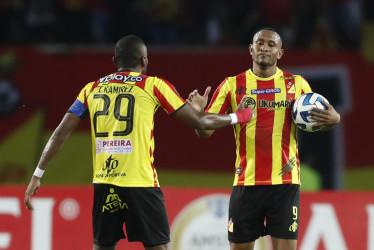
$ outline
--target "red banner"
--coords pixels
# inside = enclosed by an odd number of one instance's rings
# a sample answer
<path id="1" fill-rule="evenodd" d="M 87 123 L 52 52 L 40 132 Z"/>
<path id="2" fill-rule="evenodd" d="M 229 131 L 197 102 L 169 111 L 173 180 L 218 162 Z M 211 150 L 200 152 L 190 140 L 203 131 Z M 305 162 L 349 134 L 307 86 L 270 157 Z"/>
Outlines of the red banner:
<path id="1" fill-rule="evenodd" d="M 17 250 L 21 249 L 42 250 L 90 249 L 92 245 L 92 225 L 91 218 L 93 191 L 91 187 L 55 187 L 43 186 L 33 199 L 34 211 L 30 213 L 25 207 L 23 202 L 25 187 L 0 187 L 0 249 L 6 249 Z M 362 249 L 374 250 L 374 192 L 325 192 L 307 193 L 303 192 L 301 198 L 300 225 L 290 225 L 290 229 L 299 229 L 299 250 L 327 250 Z M 171 226 L 172 250 L 213 250 L 228 249 L 227 232 L 227 211 L 231 189 L 173 188 L 163 188 Z M 131 243 L 121 240 L 117 249 L 144 249 L 140 243 Z M 269 250 L 271 245 L 269 237 L 263 237 L 256 244 L 256 250 Z"/>

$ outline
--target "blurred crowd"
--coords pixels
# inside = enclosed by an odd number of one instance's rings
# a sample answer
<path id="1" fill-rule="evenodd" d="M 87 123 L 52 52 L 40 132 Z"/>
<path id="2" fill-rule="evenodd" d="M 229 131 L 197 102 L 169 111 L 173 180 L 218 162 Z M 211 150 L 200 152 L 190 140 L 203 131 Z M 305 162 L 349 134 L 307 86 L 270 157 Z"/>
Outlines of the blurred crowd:
<path id="1" fill-rule="evenodd" d="M 80 44 L 111 44 L 126 34 L 136 34 L 142 37 L 147 44 L 161 46 L 225 46 L 248 45 L 254 32 L 263 27 L 274 27 L 281 33 L 286 47 L 298 48 L 347 49 L 356 49 L 360 47 L 362 24 L 363 20 L 374 20 L 374 8 L 372 0 L 213 0 L 0 0 L 0 44 L 26 44 L 55 43 Z"/>

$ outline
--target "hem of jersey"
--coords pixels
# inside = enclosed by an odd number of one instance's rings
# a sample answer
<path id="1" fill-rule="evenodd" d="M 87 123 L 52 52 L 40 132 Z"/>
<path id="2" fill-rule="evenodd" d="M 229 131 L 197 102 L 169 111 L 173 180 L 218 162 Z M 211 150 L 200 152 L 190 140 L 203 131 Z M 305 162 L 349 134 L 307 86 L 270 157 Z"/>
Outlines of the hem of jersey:
<path id="1" fill-rule="evenodd" d="M 186 105 L 187 102 L 186 101 L 183 103 L 184 104 L 180 106 L 180 107 L 170 114 L 171 115 L 173 115 L 179 110 Z"/>
<path id="2" fill-rule="evenodd" d="M 160 186 L 158 182 L 157 185 L 155 183 L 149 184 L 143 184 L 135 183 L 127 184 L 129 183 L 125 184 L 122 184 L 110 182 L 100 181 L 95 181 L 94 179 L 93 184 L 106 184 L 113 185 L 121 187 L 155 187 L 160 188 Z"/>
<path id="3" fill-rule="evenodd" d="M 239 183 L 232 185 L 235 186 L 261 186 L 268 185 L 266 186 L 282 185 L 288 185 L 292 184 L 295 185 L 299 185 L 299 186 L 302 184 L 298 183 L 289 183 L 291 182 L 283 183 L 268 183 L 262 182 L 258 182 L 256 183 L 252 183 L 248 184 L 244 183 Z"/>

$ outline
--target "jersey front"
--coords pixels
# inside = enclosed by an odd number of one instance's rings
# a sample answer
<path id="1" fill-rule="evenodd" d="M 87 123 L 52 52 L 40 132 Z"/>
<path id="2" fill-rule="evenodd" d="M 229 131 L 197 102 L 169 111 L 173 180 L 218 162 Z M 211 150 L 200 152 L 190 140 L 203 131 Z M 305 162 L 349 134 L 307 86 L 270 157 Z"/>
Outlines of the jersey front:
<path id="1" fill-rule="evenodd" d="M 243 96 L 247 93 L 246 106 L 252 106 L 256 114 L 248 124 L 238 124 L 234 125 L 234 131 L 236 142 L 236 157 L 234 186 L 250 185 L 300 184 L 300 173 L 297 138 L 297 128 L 292 120 L 291 113 L 291 108 L 295 99 L 301 95 L 312 91 L 307 81 L 302 76 L 290 74 L 277 68 L 276 74 L 268 78 L 262 78 L 257 76 L 250 70 L 233 77 L 228 77 L 222 82 L 213 95 L 212 99 L 206 111 L 209 112 L 222 114 L 235 111 Z M 281 168 L 287 164 L 293 167 L 289 173 L 281 175 Z"/>
<path id="2" fill-rule="evenodd" d="M 117 72 L 90 83 L 83 88 L 69 111 L 76 114 L 82 119 L 89 114 L 91 123 L 93 162 L 93 182 L 111 184 L 124 187 L 159 187 L 156 169 L 153 164 L 154 160 L 154 115 L 158 107 L 162 107 L 169 115 L 183 106 L 185 102 L 179 95 L 173 85 L 162 79 L 148 76 L 133 72 Z"/>

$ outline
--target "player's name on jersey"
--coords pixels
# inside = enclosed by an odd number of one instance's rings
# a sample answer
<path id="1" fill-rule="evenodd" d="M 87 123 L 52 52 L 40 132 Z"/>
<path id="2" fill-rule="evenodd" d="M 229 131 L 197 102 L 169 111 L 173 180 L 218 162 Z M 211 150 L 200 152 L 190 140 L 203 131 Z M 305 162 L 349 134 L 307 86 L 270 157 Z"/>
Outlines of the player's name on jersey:
<path id="1" fill-rule="evenodd" d="M 132 92 L 134 86 L 115 86 L 106 85 L 102 86 L 99 86 L 95 89 L 97 89 L 97 93 L 113 93 L 117 94 L 124 93 L 128 93 Z"/>

